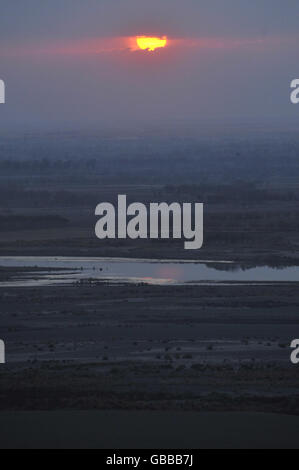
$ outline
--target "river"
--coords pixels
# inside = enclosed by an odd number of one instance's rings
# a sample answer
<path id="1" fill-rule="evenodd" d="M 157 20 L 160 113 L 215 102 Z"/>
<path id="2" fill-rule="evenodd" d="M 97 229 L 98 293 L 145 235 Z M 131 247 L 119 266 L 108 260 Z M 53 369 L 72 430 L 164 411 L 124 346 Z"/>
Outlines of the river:
<path id="1" fill-rule="evenodd" d="M 270 267 L 244 267 L 232 262 L 199 261 L 120 259 L 112 258 L 81 258 L 47 257 L 0 257 L 0 266 L 10 268 L 39 268 L 39 271 L 27 270 L 23 273 L 19 273 L 7 281 L 0 282 L 0 286 L 31 286 L 69 284 L 74 282 L 103 281 L 108 281 L 112 283 L 143 283 L 163 285 L 179 285 L 187 283 L 197 284 L 212 283 L 237 283 L 241 282 L 250 283 L 263 282 L 267 283 L 286 282 L 299 282 L 299 267 L 274 268 Z"/>

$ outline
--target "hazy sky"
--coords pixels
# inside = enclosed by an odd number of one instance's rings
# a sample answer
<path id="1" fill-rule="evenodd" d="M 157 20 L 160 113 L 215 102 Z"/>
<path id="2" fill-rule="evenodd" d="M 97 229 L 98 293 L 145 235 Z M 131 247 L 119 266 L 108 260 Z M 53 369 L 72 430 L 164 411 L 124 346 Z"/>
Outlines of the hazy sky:
<path id="1" fill-rule="evenodd" d="M 2 0 L 0 5 L 0 78 L 5 80 L 7 89 L 7 104 L 0 107 L 1 125 L 58 127 L 110 125 L 133 125 L 142 122 L 168 122 L 178 120 L 230 119 L 247 118 L 266 121 L 272 118 L 284 120 L 299 119 L 299 107 L 290 104 L 290 80 L 298 78 L 299 0 L 154 0 L 150 1 L 136 0 Z M 129 50 L 123 38 L 142 34 L 168 36 L 171 41 L 168 48 L 152 53 Z"/>

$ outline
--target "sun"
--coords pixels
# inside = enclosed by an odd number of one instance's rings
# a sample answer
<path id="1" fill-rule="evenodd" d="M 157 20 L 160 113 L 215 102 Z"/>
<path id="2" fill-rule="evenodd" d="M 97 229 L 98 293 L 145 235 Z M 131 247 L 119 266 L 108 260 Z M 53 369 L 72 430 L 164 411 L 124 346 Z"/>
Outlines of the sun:
<path id="1" fill-rule="evenodd" d="M 162 37 L 156 37 L 140 36 L 136 36 L 136 41 L 138 48 L 142 50 L 146 50 L 152 52 L 160 48 L 165 48 L 167 45 L 168 40 L 166 36 Z"/>

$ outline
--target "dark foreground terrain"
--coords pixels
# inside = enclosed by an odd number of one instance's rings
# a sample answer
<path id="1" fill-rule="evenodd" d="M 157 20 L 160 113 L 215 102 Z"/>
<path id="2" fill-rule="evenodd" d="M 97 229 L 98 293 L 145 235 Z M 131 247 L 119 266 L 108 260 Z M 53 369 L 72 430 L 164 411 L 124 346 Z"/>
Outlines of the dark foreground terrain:
<path id="1" fill-rule="evenodd" d="M 152 412 L 98 411 L 94 410 L 79 412 L 60 411 L 46 412 L 1 412 L 0 449 L 111 449 L 111 457 L 119 449 L 276 449 L 299 449 L 299 418 L 291 416 L 253 413 L 226 413 Z"/>
<path id="2" fill-rule="evenodd" d="M 1 368 L 0 410 L 39 410 L 74 409 L 222 411 L 265 412 L 299 415 L 299 368 L 290 363 L 290 342 L 299 335 L 299 291 L 297 283 L 272 285 L 176 286 L 169 287 L 138 285 L 111 286 L 104 284 L 84 286 L 25 288 L 1 288 L 0 297 L 1 318 L 0 337 L 5 339 L 7 364 Z"/>

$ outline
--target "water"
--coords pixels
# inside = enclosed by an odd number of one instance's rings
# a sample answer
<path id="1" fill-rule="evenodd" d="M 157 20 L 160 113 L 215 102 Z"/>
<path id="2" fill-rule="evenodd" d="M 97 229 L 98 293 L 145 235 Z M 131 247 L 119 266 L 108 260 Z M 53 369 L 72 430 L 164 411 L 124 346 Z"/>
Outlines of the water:
<path id="1" fill-rule="evenodd" d="M 201 284 L 217 282 L 222 283 L 233 283 L 244 282 L 248 283 L 263 282 L 267 283 L 276 282 L 299 282 L 299 267 L 276 268 L 266 267 L 254 267 L 245 269 L 232 262 L 222 262 L 206 261 L 202 262 L 190 261 L 139 260 L 135 259 L 95 258 L 33 257 L 0 257 L 0 267 L 12 267 L 43 268 L 38 272 L 32 272 L 20 273 L 8 282 L 0 282 L 0 286 L 34 286 L 67 284 L 91 279 L 101 281 L 105 280 L 116 283 L 138 283 L 142 282 L 150 284 L 167 285 L 175 285 L 188 283 Z"/>

